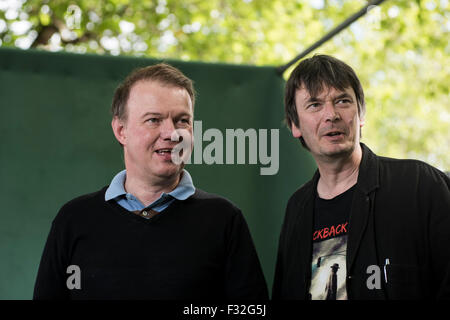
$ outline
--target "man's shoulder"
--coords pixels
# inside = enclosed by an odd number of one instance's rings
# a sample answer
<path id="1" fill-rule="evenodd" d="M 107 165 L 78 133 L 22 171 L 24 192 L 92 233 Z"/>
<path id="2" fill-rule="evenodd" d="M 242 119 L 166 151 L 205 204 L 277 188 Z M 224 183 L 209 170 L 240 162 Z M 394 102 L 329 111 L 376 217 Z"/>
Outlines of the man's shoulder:
<path id="1" fill-rule="evenodd" d="M 62 208 L 67 209 L 73 209 L 71 208 L 77 209 L 81 207 L 95 203 L 103 199 L 104 201 L 104 197 L 105 191 L 107 187 L 103 187 L 103 188 L 97 191 L 85 194 L 78 196 L 64 204 Z"/>
<path id="2" fill-rule="evenodd" d="M 83 213 L 87 213 L 95 210 L 98 205 L 103 203 L 105 191 L 108 187 L 104 187 L 97 191 L 85 194 L 78 196 L 64 204 L 59 211 L 55 219 L 60 221 L 65 220 L 70 218 L 76 214 Z"/>
<path id="3" fill-rule="evenodd" d="M 288 209 L 292 207 L 293 205 L 297 206 L 303 203 L 307 200 L 312 196 L 312 192 L 314 185 L 314 179 L 311 179 L 299 187 L 291 196 L 288 201 L 287 207 Z"/>
<path id="4" fill-rule="evenodd" d="M 399 159 L 381 156 L 377 156 L 380 164 L 380 168 L 384 174 L 394 178 L 402 180 L 407 179 L 418 179 L 423 182 L 428 181 L 432 183 L 435 182 L 440 182 L 445 181 L 448 185 L 450 181 L 449 177 L 443 172 L 437 168 L 423 161 L 415 159 Z"/>
<path id="5" fill-rule="evenodd" d="M 190 200 L 189 202 L 203 207 L 210 206 L 216 209 L 220 209 L 235 212 L 240 212 L 240 210 L 232 201 L 225 197 L 214 193 L 207 192 L 201 189 L 196 188 L 195 193 L 189 198 Z"/>

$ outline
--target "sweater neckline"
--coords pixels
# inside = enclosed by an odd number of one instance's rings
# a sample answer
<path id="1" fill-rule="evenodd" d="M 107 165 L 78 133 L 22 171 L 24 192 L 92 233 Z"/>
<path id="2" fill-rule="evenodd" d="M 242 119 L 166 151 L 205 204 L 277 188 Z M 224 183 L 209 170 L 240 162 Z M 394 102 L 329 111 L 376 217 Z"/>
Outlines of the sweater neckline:
<path id="1" fill-rule="evenodd" d="M 106 201 L 104 197 L 106 191 L 108 187 L 104 187 L 100 195 L 102 201 L 106 204 L 104 205 L 113 209 L 114 213 L 126 219 L 130 219 L 146 224 L 151 224 L 164 219 L 169 215 L 175 210 L 176 210 L 181 202 L 189 201 L 190 198 L 182 201 L 176 199 L 165 209 L 158 214 L 153 217 L 148 219 L 129 211 L 121 206 L 113 199 Z M 193 197 L 194 195 L 190 196 Z"/>

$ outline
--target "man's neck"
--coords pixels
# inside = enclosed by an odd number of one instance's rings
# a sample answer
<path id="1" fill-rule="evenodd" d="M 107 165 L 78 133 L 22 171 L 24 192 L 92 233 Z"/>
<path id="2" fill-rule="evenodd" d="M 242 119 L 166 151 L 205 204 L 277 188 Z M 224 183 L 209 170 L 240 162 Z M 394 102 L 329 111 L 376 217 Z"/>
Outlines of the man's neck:
<path id="1" fill-rule="evenodd" d="M 172 191 L 176 188 L 180 181 L 182 173 L 178 174 L 174 178 L 170 179 L 163 179 L 156 181 L 153 179 L 143 179 L 127 172 L 126 179 L 124 185 L 125 191 L 132 194 L 145 206 L 147 206 L 159 198 L 163 192 L 168 193 Z"/>
<path id="2" fill-rule="evenodd" d="M 320 178 L 317 187 L 317 191 L 320 198 L 327 199 L 331 199 L 344 192 L 357 183 L 359 167 L 362 157 L 362 150 L 359 144 L 358 144 L 350 155 L 346 155 L 339 158 L 333 159 L 333 161 L 320 161 L 316 160 L 320 174 Z"/>

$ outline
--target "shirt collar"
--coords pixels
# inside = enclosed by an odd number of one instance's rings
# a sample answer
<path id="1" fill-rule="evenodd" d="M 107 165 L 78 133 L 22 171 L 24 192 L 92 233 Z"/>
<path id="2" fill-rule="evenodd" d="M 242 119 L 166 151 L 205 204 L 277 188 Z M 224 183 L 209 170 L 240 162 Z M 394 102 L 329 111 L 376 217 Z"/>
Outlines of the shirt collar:
<path id="1" fill-rule="evenodd" d="M 195 187 L 194 187 L 192 178 L 187 170 L 183 169 L 181 178 L 179 183 L 175 189 L 169 193 L 167 193 L 178 200 L 185 200 L 195 193 Z"/>
<path id="2" fill-rule="evenodd" d="M 108 188 L 105 193 L 105 201 L 107 201 L 115 198 L 122 195 L 126 195 L 126 192 L 124 188 L 124 184 L 126 176 L 126 170 L 124 170 L 116 174 L 116 175 L 112 180 Z"/>
<path id="3" fill-rule="evenodd" d="M 183 169 L 181 178 L 179 183 L 175 189 L 168 193 L 162 193 L 160 198 L 168 194 L 178 200 L 185 200 L 195 193 L 195 188 L 193 184 L 192 178 L 187 170 Z M 124 184 L 126 176 L 126 170 L 122 170 L 113 178 L 108 188 L 105 193 L 105 201 L 107 201 L 118 197 L 127 194 L 124 187 Z"/>

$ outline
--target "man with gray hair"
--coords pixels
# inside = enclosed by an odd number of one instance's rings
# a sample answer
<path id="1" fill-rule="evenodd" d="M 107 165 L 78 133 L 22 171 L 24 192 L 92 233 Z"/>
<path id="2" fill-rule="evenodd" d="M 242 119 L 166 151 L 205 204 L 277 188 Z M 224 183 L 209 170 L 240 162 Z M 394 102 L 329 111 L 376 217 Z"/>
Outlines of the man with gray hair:
<path id="1" fill-rule="evenodd" d="M 285 95 L 285 113 L 288 126 L 292 133 L 311 154 L 316 162 L 318 169 L 312 179 L 298 189 L 289 199 L 280 238 L 273 288 L 273 299 L 421 299 L 450 298 L 450 209 L 450 179 L 441 171 L 423 162 L 416 160 L 400 160 L 377 156 L 367 146 L 360 142 L 362 128 L 365 122 L 365 105 L 363 89 L 358 78 L 350 66 L 335 58 L 324 55 L 317 55 L 301 62 L 292 73 L 287 81 Z M 326 283 L 332 278 L 332 286 Z"/>
<path id="2" fill-rule="evenodd" d="M 116 299 L 188 300 L 268 299 L 267 288 L 258 257 L 245 220 L 240 210 L 225 198 L 205 192 L 194 187 L 192 179 L 183 162 L 173 161 L 173 154 L 179 152 L 177 146 L 183 139 L 192 140 L 193 114 L 195 95 L 192 81 L 177 69 L 167 64 L 159 64 L 136 70 L 116 89 L 112 105 L 112 129 L 117 140 L 123 147 L 125 169 L 117 174 L 109 185 L 96 192 L 79 197 L 69 202 L 62 207 L 52 224 L 40 265 L 34 291 L 34 299 Z M 190 151 L 183 148 L 181 152 Z"/>

